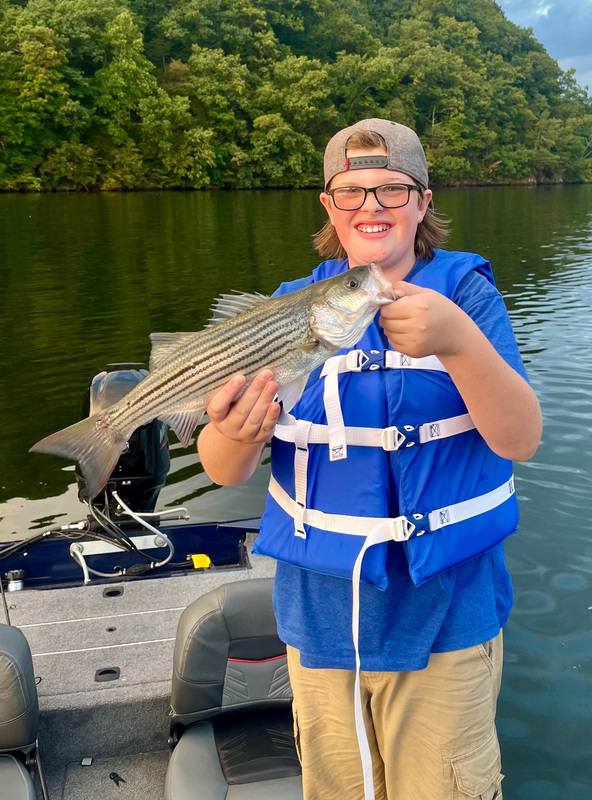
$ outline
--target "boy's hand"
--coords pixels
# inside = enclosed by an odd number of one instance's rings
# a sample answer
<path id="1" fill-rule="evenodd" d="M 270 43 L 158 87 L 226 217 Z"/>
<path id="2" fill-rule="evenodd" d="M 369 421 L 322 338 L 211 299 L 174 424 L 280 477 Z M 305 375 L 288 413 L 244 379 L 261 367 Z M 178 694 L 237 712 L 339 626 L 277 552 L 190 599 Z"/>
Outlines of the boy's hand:
<path id="1" fill-rule="evenodd" d="M 468 334 L 467 323 L 473 324 L 469 317 L 453 302 L 438 292 L 413 285 L 402 280 L 393 284 L 394 290 L 399 299 L 393 303 L 382 306 L 379 320 L 393 348 L 398 351 L 413 358 L 418 358 L 431 355 L 442 356 L 456 355 L 462 348 Z"/>
<path id="2" fill-rule="evenodd" d="M 278 384 L 272 380 L 274 374 L 268 369 L 264 369 L 258 374 L 244 391 L 245 375 L 236 375 L 217 391 L 211 399 L 206 409 L 213 426 L 224 436 L 235 441 L 251 444 L 267 442 L 272 438 L 280 411 L 279 403 L 272 401 L 278 390 Z"/>

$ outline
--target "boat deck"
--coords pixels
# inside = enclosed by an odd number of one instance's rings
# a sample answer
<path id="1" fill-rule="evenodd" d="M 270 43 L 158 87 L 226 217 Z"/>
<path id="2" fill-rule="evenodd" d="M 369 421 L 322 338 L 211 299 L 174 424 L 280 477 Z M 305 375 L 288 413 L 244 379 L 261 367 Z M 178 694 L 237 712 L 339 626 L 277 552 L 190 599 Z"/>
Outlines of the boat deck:
<path id="1" fill-rule="evenodd" d="M 165 775 L 168 761 L 169 707 L 174 642 L 178 620 L 183 609 L 199 596 L 226 582 L 273 576 L 275 561 L 250 555 L 251 569 L 226 569 L 181 576 L 47 590 L 24 590 L 7 595 L 12 624 L 20 628 L 28 639 L 32 651 L 40 705 L 39 750 L 51 800 L 122 800 L 163 800 Z M 119 787 L 110 776 L 114 772 L 124 780 Z M 37 797 L 43 797 L 37 784 Z"/>

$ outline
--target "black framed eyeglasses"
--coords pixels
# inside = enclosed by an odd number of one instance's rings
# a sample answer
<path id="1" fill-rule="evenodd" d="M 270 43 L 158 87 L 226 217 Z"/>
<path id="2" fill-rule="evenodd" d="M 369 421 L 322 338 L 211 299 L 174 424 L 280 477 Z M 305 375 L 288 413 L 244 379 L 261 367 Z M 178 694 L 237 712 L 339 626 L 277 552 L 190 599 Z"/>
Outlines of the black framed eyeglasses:
<path id="1" fill-rule="evenodd" d="M 368 188 L 353 186 L 340 187 L 328 190 L 326 194 L 330 195 L 336 208 L 340 210 L 356 210 L 362 207 L 366 199 L 368 193 L 373 193 L 381 206 L 385 208 L 399 208 L 408 204 L 410 197 L 411 191 L 415 190 L 419 191 L 420 187 L 414 184 L 386 184 L 376 187 Z"/>

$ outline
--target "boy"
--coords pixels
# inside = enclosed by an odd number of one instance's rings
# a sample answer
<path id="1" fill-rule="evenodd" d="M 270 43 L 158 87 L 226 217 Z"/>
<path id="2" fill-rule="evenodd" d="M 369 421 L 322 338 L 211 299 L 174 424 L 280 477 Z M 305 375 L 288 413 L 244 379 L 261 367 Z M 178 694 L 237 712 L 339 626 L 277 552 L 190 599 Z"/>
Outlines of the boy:
<path id="1" fill-rule="evenodd" d="M 273 437 L 270 495 L 257 546 L 261 552 L 278 557 L 274 601 L 280 637 L 286 642 L 294 702 L 296 738 L 302 763 L 305 800 L 360 800 L 372 796 L 360 760 L 354 699 L 358 697 L 370 748 L 374 793 L 377 798 L 501 798 L 502 779 L 494 716 L 501 675 L 502 651 L 501 631 L 510 611 L 512 592 L 500 541 L 516 528 L 515 503 L 509 460 L 526 460 L 533 456 L 542 434 L 538 403 L 527 381 L 503 302 L 494 287 L 489 264 L 477 255 L 440 250 L 445 230 L 432 211 L 426 159 L 417 135 L 404 125 L 370 118 L 335 134 L 325 150 L 325 189 L 319 197 L 330 218 L 315 240 L 320 253 L 338 257 L 322 263 L 311 277 L 280 286 L 281 294 L 357 265 L 378 261 L 399 298 L 384 308 L 353 354 L 338 356 L 322 376 L 314 375 L 292 413 L 298 430 L 331 430 L 323 442 L 294 447 L 282 424 L 272 372 L 264 369 L 237 400 L 245 379 L 238 375 L 218 392 L 207 407 L 211 421 L 198 440 L 203 467 L 217 484 L 239 484 L 256 469 L 265 443 Z M 348 561 L 347 548 L 361 548 L 360 537 L 349 536 L 365 519 L 375 520 L 378 545 Z M 347 446 L 348 426 L 381 433 L 382 446 Z M 351 570 L 361 578 L 354 581 L 354 607 L 359 603 L 360 630 L 352 632 Z M 329 455 L 327 443 L 334 435 L 341 444 Z M 303 462 L 304 480 L 293 478 Z M 357 662 L 362 670 L 355 692 Z"/>

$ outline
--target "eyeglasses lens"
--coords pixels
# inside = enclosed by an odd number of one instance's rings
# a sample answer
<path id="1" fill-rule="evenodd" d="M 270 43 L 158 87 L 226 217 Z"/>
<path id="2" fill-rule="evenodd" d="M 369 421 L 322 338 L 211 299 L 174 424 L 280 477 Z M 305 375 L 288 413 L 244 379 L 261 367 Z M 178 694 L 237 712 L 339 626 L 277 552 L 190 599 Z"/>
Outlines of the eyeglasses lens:
<path id="1" fill-rule="evenodd" d="M 361 187 L 345 187 L 334 190 L 333 195 L 334 202 L 337 208 L 343 210 L 355 210 L 361 208 L 365 201 L 367 193 L 374 193 L 379 203 L 386 208 L 396 208 L 401 207 L 407 204 L 409 200 L 410 190 L 407 186 L 386 184 L 366 191 Z"/>

